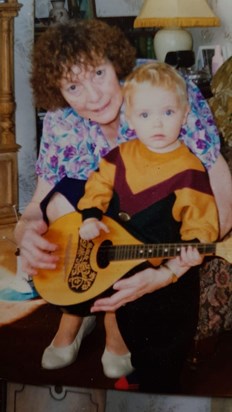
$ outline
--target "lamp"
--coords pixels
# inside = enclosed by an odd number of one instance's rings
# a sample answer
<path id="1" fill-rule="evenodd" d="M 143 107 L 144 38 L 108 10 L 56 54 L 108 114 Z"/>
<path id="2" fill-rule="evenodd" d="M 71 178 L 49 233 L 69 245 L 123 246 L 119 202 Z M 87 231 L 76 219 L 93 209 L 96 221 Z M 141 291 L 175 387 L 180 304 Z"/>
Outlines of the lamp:
<path id="1" fill-rule="evenodd" d="M 214 14 L 205 0 L 145 0 L 142 6 L 139 14 L 134 23 L 134 28 L 145 27 L 163 27 L 155 34 L 154 41 L 154 46 L 156 58 L 161 61 L 164 61 L 167 53 L 171 51 L 188 50 L 192 50 L 192 35 L 181 27 L 195 27 L 216 26 L 220 26 L 220 20 Z"/>

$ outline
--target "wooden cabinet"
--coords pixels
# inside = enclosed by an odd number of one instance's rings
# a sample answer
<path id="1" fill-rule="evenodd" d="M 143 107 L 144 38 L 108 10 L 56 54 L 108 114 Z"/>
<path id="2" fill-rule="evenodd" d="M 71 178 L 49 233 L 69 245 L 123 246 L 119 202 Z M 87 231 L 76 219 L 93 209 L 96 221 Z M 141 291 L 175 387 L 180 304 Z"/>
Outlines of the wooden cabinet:
<path id="1" fill-rule="evenodd" d="M 17 16 L 21 6 L 16 0 L 10 0 L 0 3 L 0 232 L 3 226 L 14 224 L 16 219 L 13 205 L 18 205 L 18 179 L 17 152 L 20 146 L 16 144 L 15 134 L 15 111 L 14 88 L 14 18 Z"/>

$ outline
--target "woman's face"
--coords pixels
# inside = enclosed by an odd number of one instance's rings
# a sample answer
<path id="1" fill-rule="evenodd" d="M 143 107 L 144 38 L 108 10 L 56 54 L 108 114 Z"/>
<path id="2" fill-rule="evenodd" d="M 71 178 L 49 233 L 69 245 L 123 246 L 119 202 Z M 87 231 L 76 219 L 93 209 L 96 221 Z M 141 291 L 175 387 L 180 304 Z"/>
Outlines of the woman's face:
<path id="1" fill-rule="evenodd" d="M 83 66 L 73 66 L 71 72 L 61 80 L 61 92 L 64 98 L 71 107 L 82 117 L 96 122 L 103 125 L 111 124 L 118 116 L 122 102 L 122 98 L 121 87 L 113 65 L 108 60 L 104 60 L 96 67 L 89 66 L 87 69 Z"/>

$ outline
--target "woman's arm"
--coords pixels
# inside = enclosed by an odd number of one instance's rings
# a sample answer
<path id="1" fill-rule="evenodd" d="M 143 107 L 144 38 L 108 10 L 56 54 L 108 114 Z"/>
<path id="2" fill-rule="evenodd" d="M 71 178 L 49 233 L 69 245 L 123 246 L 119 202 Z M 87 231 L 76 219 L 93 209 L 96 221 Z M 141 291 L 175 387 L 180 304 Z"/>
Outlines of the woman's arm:
<path id="1" fill-rule="evenodd" d="M 19 221 L 16 226 L 14 234 L 17 244 L 20 249 L 20 254 L 22 258 L 22 269 L 29 274 L 36 274 L 36 267 L 42 267 L 45 263 L 47 268 L 54 268 L 55 257 L 45 252 L 54 251 L 57 247 L 50 243 L 41 236 L 47 231 L 47 226 L 42 217 L 42 213 L 40 207 L 40 203 L 41 201 L 51 189 L 51 186 L 44 180 L 39 177 L 36 189 L 31 201 L 26 208 Z"/>
<path id="2" fill-rule="evenodd" d="M 100 311 L 114 311 L 129 302 L 136 300 L 144 295 L 158 290 L 171 284 L 187 272 L 191 266 L 195 266 L 201 264 L 204 257 L 200 256 L 196 248 L 188 247 L 189 248 L 181 247 L 181 256 L 169 260 L 165 265 L 162 265 L 158 268 L 148 268 L 128 278 L 123 279 L 116 282 L 113 287 L 116 292 L 110 297 L 96 300 L 91 309 L 92 313 Z"/>
<path id="3" fill-rule="evenodd" d="M 186 123 L 183 127 L 184 132 L 181 138 L 190 149 L 202 162 L 208 171 L 211 185 L 216 201 L 219 213 L 220 232 L 220 236 L 223 237 L 228 233 L 232 226 L 232 183 L 231 174 L 228 166 L 222 155 L 218 154 L 220 150 L 220 139 L 218 131 L 216 127 L 212 113 L 207 101 L 203 96 L 198 87 L 191 81 L 187 80 L 188 94 L 189 102 L 191 109 Z"/>
<path id="4" fill-rule="evenodd" d="M 211 185 L 215 198 L 219 214 L 220 232 L 220 237 L 222 238 L 231 230 L 232 226 L 232 177 L 228 165 L 222 155 L 220 154 L 216 161 L 213 165 L 208 171 Z"/>

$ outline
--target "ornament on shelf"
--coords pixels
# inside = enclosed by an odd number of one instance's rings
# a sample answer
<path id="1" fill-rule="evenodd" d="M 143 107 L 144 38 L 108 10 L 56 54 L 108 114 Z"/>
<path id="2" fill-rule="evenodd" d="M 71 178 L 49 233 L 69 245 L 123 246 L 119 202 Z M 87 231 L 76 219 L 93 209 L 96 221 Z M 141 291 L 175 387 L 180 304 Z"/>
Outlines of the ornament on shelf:
<path id="1" fill-rule="evenodd" d="M 50 23 L 53 24 L 61 23 L 65 23 L 69 20 L 69 16 L 68 12 L 65 8 L 64 5 L 65 1 L 63 0 L 51 0 L 52 8 L 50 11 L 49 15 Z"/>
<path id="2" fill-rule="evenodd" d="M 216 45 L 215 48 L 215 52 L 212 58 L 212 75 L 214 76 L 217 71 L 222 64 L 223 64 L 224 60 L 223 55 L 222 57 L 222 53 L 221 46 L 220 45 Z"/>

